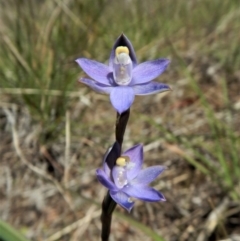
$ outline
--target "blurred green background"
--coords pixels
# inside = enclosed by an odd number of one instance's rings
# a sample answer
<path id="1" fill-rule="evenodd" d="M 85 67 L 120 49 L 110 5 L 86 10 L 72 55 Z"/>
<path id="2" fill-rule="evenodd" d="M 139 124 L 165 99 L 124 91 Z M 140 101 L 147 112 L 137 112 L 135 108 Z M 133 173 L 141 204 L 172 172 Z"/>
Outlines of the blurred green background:
<path id="1" fill-rule="evenodd" d="M 0 0 L 0 126 L 1 136 L 0 163 L 1 167 L 0 190 L 1 205 L 0 210 L 1 219 L 12 225 L 31 240 L 84 240 L 98 240 L 100 229 L 98 206 L 104 196 L 105 190 L 99 193 L 100 186 L 96 180 L 94 172 L 101 164 L 101 158 L 105 151 L 114 142 L 114 130 L 115 114 L 106 96 L 98 95 L 76 81 L 84 74 L 74 61 L 77 57 L 84 57 L 107 63 L 113 43 L 122 32 L 130 39 L 135 49 L 139 62 L 162 57 L 171 59 L 171 66 L 158 80 L 170 85 L 172 90 L 169 94 L 140 97 L 136 97 L 126 134 L 124 147 L 128 148 L 134 144 L 141 143 L 145 145 L 146 166 L 158 164 L 169 166 L 168 170 L 155 184 L 167 197 L 167 203 L 155 204 L 137 203 L 132 215 L 127 215 L 121 208 L 117 210 L 122 213 L 113 220 L 112 240 L 169 240 L 222 240 L 239 234 L 240 218 L 239 214 L 240 186 L 240 131 L 239 126 L 240 94 L 240 0 L 223 1 L 219 0 L 151 0 L 147 1 L 127 0 L 119 1 L 115 0 Z M 218 210 L 219 214 L 211 227 L 209 217 Z M 84 217 L 89 217 L 90 222 L 80 222 Z"/>

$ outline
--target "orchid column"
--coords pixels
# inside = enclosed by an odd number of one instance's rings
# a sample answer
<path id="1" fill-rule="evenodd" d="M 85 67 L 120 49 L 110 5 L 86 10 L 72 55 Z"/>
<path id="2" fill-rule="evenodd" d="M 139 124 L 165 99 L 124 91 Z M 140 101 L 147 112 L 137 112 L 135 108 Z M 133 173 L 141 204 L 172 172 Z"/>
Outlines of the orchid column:
<path id="1" fill-rule="evenodd" d="M 130 108 L 134 100 L 135 95 L 147 95 L 164 92 L 170 90 L 168 85 L 156 82 L 152 80 L 162 74 L 169 64 L 169 60 L 165 59 L 159 59 L 137 64 L 135 52 L 131 43 L 123 33 L 116 41 L 111 52 L 108 66 L 93 60 L 82 58 L 75 60 L 90 78 L 81 78 L 80 82 L 85 84 L 98 93 L 110 95 L 110 101 L 117 113 L 115 133 L 116 139 L 115 143 L 105 156 L 103 162 L 103 169 L 98 169 L 96 173 L 99 181 L 103 185 L 109 190 L 103 201 L 101 221 L 102 221 L 102 240 L 107 241 L 110 233 L 111 219 L 116 204 L 118 204 L 130 212 L 134 204 L 133 198 L 136 198 L 145 201 L 153 202 L 158 201 L 165 201 L 164 196 L 156 190 L 148 186 L 165 168 L 161 166 L 155 166 L 142 170 L 143 156 L 143 149 L 142 145 L 137 145 L 122 153 L 122 146 L 125 130 L 130 113 Z"/>

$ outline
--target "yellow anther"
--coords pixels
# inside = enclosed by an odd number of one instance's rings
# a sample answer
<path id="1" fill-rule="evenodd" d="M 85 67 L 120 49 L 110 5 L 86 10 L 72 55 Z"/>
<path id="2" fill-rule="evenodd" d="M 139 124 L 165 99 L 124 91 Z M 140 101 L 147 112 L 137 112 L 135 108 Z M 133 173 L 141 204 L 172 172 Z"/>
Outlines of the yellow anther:
<path id="1" fill-rule="evenodd" d="M 123 46 L 118 46 L 120 47 L 117 47 L 115 51 L 115 55 L 117 56 L 122 53 L 125 53 L 129 55 L 129 49 L 127 47 Z"/>
<path id="2" fill-rule="evenodd" d="M 122 166 L 122 167 L 127 165 L 127 164 L 129 161 L 129 157 L 125 156 L 123 156 L 119 157 L 116 161 L 116 163 L 118 166 Z"/>

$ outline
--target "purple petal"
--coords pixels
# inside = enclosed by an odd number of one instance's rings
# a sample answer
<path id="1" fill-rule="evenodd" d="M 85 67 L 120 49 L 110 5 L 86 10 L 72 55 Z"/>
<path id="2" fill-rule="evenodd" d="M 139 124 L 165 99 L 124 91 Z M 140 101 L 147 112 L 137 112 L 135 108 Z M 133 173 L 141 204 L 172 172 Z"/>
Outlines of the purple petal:
<path id="1" fill-rule="evenodd" d="M 116 141 L 113 145 L 108 151 L 105 155 L 104 158 L 104 162 L 103 162 L 105 167 L 104 168 L 106 169 L 104 169 L 107 174 L 110 170 L 112 170 L 115 165 L 117 159 L 121 154 L 121 148 L 118 142 Z M 106 162 L 107 166 L 105 164 Z"/>
<path id="2" fill-rule="evenodd" d="M 136 177 L 141 169 L 143 161 L 143 146 L 140 144 L 129 149 L 121 155 L 124 156 L 128 156 L 130 159 L 130 163 L 131 164 L 127 165 L 127 177 L 129 181 L 130 181 Z"/>
<path id="3" fill-rule="evenodd" d="M 157 77 L 164 72 L 168 65 L 170 61 L 166 59 L 156 59 L 158 60 L 149 61 L 142 63 L 136 66 L 133 70 L 132 74 L 133 78 L 131 82 L 131 87 L 132 85 L 143 84 L 149 82 Z"/>
<path id="4" fill-rule="evenodd" d="M 116 111 L 120 114 L 129 109 L 131 106 L 134 100 L 134 93 L 132 88 L 127 86 L 116 86 L 118 87 L 113 87 L 113 88 L 110 94 L 110 100 L 112 104 Z"/>
<path id="5" fill-rule="evenodd" d="M 98 83 L 93 80 L 85 78 L 81 78 L 79 81 L 80 83 L 84 83 L 85 84 L 95 91 L 102 94 L 110 94 L 113 88 L 113 87 L 108 86 Z"/>
<path id="6" fill-rule="evenodd" d="M 114 183 L 113 183 L 102 169 L 97 169 L 96 173 L 97 177 L 97 178 L 101 184 L 107 188 L 108 189 L 113 191 L 117 191 L 118 190 Z"/>
<path id="7" fill-rule="evenodd" d="M 163 166 L 152 166 L 150 167 L 149 167 L 140 171 L 135 179 L 134 179 L 129 183 L 132 185 L 140 184 L 141 185 L 146 185 L 155 180 L 157 177 L 159 175 L 167 168 Z"/>
<path id="8" fill-rule="evenodd" d="M 111 72 L 108 66 L 99 62 L 92 60 L 91 60 L 84 58 L 80 58 L 76 60 L 76 61 L 87 75 L 88 75 L 93 79 L 99 83 L 110 86 L 110 80 Z"/>
<path id="9" fill-rule="evenodd" d="M 138 85 L 133 86 L 134 94 L 137 95 L 149 95 L 163 92 L 171 90 L 169 86 L 168 85 L 156 82 L 150 82 L 150 83 Z"/>
<path id="10" fill-rule="evenodd" d="M 134 205 L 134 201 L 133 203 L 126 194 L 122 192 L 116 192 L 110 191 L 110 194 L 114 201 L 124 208 L 129 212 L 130 212 Z"/>
<path id="11" fill-rule="evenodd" d="M 129 185 L 125 187 L 120 191 L 124 192 L 131 197 L 133 197 L 141 200 L 150 202 L 159 201 L 164 201 L 166 200 L 162 193 L 161 193 L 154 189 L 150 187 L 144 186 L 134 185 Z"/>
<path id="12" fill-rule="evenodd" d="M 137 61 L 134 49 L 129 39 L 123 34 L 121 34 L 114 44 L 114 45 L 111 52 L 109 61 L 109 65 L 112 70 L 113 68 L 113 63 L 115 56 L 115 52 L 116 48 L 120 46 L 124 46 L 128 48 L 129 50 L 129 55 L 133 63 L 133 67 L 135 67 L 137 65 Z"/>
<path id="13" fill-rule="evenodd" d="M 111 175 L 111 170 L 106 162 L 104 162 L 103 167 L 104 172 L 109 179 L 110 179 Z"/>

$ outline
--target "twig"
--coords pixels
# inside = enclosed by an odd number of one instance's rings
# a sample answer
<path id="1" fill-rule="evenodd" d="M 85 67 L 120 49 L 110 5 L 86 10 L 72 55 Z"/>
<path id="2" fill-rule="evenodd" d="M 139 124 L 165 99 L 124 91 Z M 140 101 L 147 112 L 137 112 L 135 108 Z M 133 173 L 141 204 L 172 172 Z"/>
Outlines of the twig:
<path id="1" fill-rule="evenodd" d="M 68 205 L 73 212 L 74 210 L 74 208 L 72 203 L 68 195 L 65 194 L 65 190 L 62 187 L 59 182 L 58 182 L 51 176 L 41 169 L 35 166 L 29 162 L 27 160 L 21 149 L 19 144 L 19 140 L 17 131 L 15 118 L 13 114 L 9 111 L 10 110 L 5 108 L 4 110 L 6 114 L 11 125 L 12 132 L 13 142 L 14 147 L 18 156 L 22 162 L 23 163 L 32 171 L 37 174 L 50 181 L 55 185 L 57 189 L 61 194 Z"/>
<path id="2" fill-rule="evenodd" d="M 72 98 L 78 97 L 82 95 L 84 93 L 81 91 L 63 91 L 59 90 L 43 89 L 34 89 L 12 88 L 0 88 L 0 94 L 13 94 L 20 95 L 24 94 L 31 95 L 40 95 L 57 96 L 66 96 Z"/>
<path id="3" fill-rule="evenodd" d="M 219 241 L 240 241 L 240 235 L 236 234 L 232 234 L 229 238 L 222 240 Z"/>
<path id="4" fill-rule="evenodd" d="M 95 210 L 95 206 L 92 206 L 92 208 L 90 208 L 88 212 L 84 217 L 69 225 L 47 238 L 46 241 L 53 241 L 58 240 L 63 236 L 70 233 L 71 232 L 79 227 L 87 224 L 91 222 L 91 220 L 100 216 L 101 210 L 93 211 Z"/>
<path id="5" fill-rule="evenodd" d="M 10 208 L 12 204 L 12 186 L 13 182 L 10 169 L 7 165 L 4 169 L 4 171 L 6 176 L 6 197 L 7 199 L 6 206 L 5 206 L 2 214 L 1 217 L 3 220 L 7 220 L 7 219 L 9 215 Z"/>
<path id="6" fill-rule="evenodd" d="M 226 210 L 230 202 L 228 198 L 225 198 L 220 204 L 220 205 L 213 210 L 208 217 L 206 222 L 202 231 L 199 235 L 197 239 L 197 241 L 204 241 L 208 240 L 208 238 L 212 233 L 216 227 L 222 219 L 223 218 L 223 214 Z"/>

